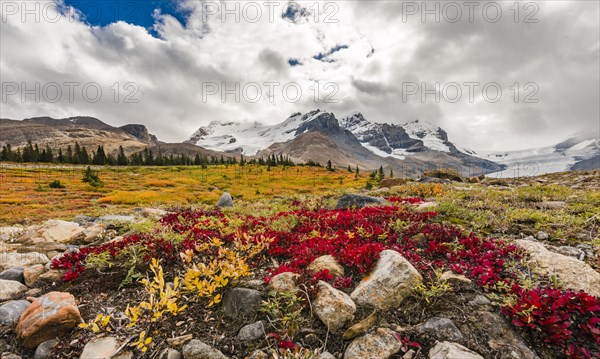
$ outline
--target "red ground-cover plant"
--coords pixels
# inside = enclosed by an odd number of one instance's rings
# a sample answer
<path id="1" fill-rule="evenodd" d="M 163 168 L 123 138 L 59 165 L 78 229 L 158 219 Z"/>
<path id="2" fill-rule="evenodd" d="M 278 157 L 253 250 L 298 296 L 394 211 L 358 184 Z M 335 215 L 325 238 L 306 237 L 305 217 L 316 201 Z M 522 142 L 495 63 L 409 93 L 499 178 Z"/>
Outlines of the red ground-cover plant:
<path id="1" fill-rule="evenodd" d="M 583 358 L 600 357 L 598 349 L 600 345 L 600 300 L 583 292 L 565 291 L 553 288 L 544 288 L 524 289 L 515 284 L 511 290 L 516 296 L 516 304 L 504 307 L 501 311 L 512 319 L 512 324 L 518 327 L 528 328 L 535 336 L 540 337 L 547 343 L 557 345 L 568 356 L 574 358 Z"/>
<path id="2" fill-rule="evenodd" d="M 70 281 L 76 279 L 85 269 L 85 261 L 88 256 L 103 253 L 109 253 L 113 259 L 126 248 L 134 244 L 139 244 L 146 248 L 143 259 L 144 261 L 148 261 L 152 258 L 162 258 L 166 260 L 173 260 L 177 257 L 178 253 L 173 243 L 169 241 L 146 234 L 135 234 L 126 237 L 119 241 L 108 242 L 101 245 L 81 248 L 77 251 L 66 253 L 59 258 L 53 260 L 51 264 L 51 268 L 56 269 L 65 269 L 67 270 L 63 277 L 63 281 Z"/>
<path id="3" fill-rule="evenodd" d="M 154 257 L 166 260 L 176 260 L 180 252 L 195 248 L 196 244 L 216 238 L 227 243 L 245 233 L 250 240 L 258 234 L 274 239 L 267 251 L 268 260 L 275 259 L 279 264 L 268 269 L 267 282 L 276 274 L 284 272 L 298 273 L 303 283 L 311 294 L 319 280 L 327 281 L 337 288 L 350 290 L 362 278 L 371 271 L 383 250 L 391 249 L 400 253 L 427 278 L 432 276 L 434 270 L 450 270 L 468 277 L 487 290 L 495 290 L 499 283 L 508 289 L 499 294 L 511 296 L 516 304 L 504 307 L 502 311 L 516 326 L 529 331 L 570 358 L 587 358 L 600 357 L 600 304 L 598 299 L 585 293 L 546 288 L 525 289 L 521 287 L 511 263 L 522 256 L 514 245 L 494 239 L 480 238 L 453 225 L 434 223 L 435 213 L 414 213 L 407 204 L 419 203 L 420 199 L 392 198 L 387 199 L 399 205 L 335 210 L 322 209 L 306 210 L 298 202 L 296 210 L 278 213 L 269 217 L 243 216 L 242 225 L 236 224 L 235 231 L 222 231 L 231 221 L 219 210 L 199 211 L 185 210 L 167 215 L 160 220 L 161 225 L 184 238 L 176 243 L 160 237 L 160 230 L 153 234 L 138 234 L 127 236 L 123 240 L 85 248 L 66 254 L 52 262 L 52 268 L 68 269 L 63 279 L 72 280 L 85 270 L 85 260 L 90 255 L 107 252 L 114 258 L 127 247 L 136 244 L 145 246 L 147 259 Z M 316 258 L 323 255 L 332 255 L 345 269 L 345 276 L 335 277 L 328 271 L 308 274 L 307 267 Z M 296 345 L 287 338 L 279 338 L 281 348 Z M 288 227 L 273 225 L 293 219 Z M 267 258 L 259 259 L 251 265 L 267 263 Z"/>

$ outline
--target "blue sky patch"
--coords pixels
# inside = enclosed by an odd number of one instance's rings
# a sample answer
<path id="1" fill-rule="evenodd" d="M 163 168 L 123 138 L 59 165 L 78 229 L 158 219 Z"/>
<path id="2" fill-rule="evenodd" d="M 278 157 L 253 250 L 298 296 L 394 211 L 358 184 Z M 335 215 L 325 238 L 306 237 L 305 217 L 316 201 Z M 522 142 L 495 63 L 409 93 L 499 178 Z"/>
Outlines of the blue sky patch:
<path id="1" fill-rule="evenodd" d="M 174 17 L 185 26 L 187 14 L 179 11 L 175 0 L 65 0 L 65 4 L 73 7 L 79 11 L 84 15 L 83 21 L 91 25 L 98 26 L 104 26 L 119 21 L 123 21 L 132 24 L 144 27 L 154 36 L 157 36 L 152 29 L 154 22 L 153 13 L 155 9 L 160 9 L 161 13 L 170 15 Z"/>
<path id="2" fill-rule="evenodd" d="M 340 50 L 349 48 L 349 46 L 347 45 L 336 45 L 336 46 L 332 48 L 328 51 L 324 53 L 321 52 L 313 57 L 315 59 L 324 62 L 335 62 L 335 60 L 328 59 L 326 58 L 336 52 L 340 51 Z"/>
<path id="3" fill-rule="evenodd" d="M 295 58 L 291 58 L 289 59 L 288 60 L 288 64 L 293 67 L 295 66 L 299 66 L 303 65 L 301 61 Z"/>

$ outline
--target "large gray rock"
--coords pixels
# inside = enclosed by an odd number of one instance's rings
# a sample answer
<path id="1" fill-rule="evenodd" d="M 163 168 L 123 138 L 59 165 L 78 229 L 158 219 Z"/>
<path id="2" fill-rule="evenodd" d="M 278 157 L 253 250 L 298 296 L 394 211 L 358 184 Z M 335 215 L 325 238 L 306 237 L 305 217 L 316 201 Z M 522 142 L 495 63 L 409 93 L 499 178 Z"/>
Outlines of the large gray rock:
<path id="1" fill-rule="evenodd" d="M 240 341 L 253 341 L 258 340 L 262 338 L 266 335 L 264 323 L 261 321 L 259 321 L 254 323 L 247 325 L 241 328 L 237 336 Z"/>
<path id="2" fill-rule="evenodd" d="M 181 357 L 182 357 L 180 352 L 174 349 L 170 348 L 166 348 L 160 353 L 159 358 L 160 359 L 181 359 Z"/>
<path id="3" fill-rule="evenodd" d="M 496 351 L 497 359 L 539 359 L 538 355 L 528 347 L 523 339 L 514 329 L 510 323 L 498 314 L 486 311 L 479 311 L 472 314 L 470 318 L 471 323 L 471 327 L 486 335 L 488 340 L 487 343 L 489 347 Z"/>
<path id="4" fill-rule="evenodd" d="M 363 279 L 350 296 L 358 305 L 370 305 L 383 310 L 398 307 L 404 299 L 410 295 L 413 289 L 418 283 L 422 282 L 422 278 L 418 271 L 401 255 L 397 252 L 392 250 L 385 250 L 381 252 L 380 257 L 370 275 Z"/>
<path id="5" fill-rule="evenodd" d="M 56 339 L 52 339 L 42 343 L 37 347 L 34 355 L 34 359 L 50 359 L 53 357 L 52 353 L 55 346 L 58 342 L 58 340 Z"/>
<path id="6" fill-rule="evenodd" d="M 429 352 L 429 359 L 484 359 L 481 355 L 457 343 L 454 343 L 445 341 L 443 342 L 438 342 Z"/>
<path id="7" fill-rule="evenodd" d="M 596 297 L 600 297 L 600 274 L 587 264 L 575 258 L 552 252 L 547 249 L 539 242 L 524 239 L 515 241 L 516 245 L 522 248 L 529 254 L 528 263 L 532 271 L 536 274 L 541 276 L 550 277 L 555 276 L 566 288 L 577 290 L 582 290 Z"/>
<path id="8" fill-rule="evenodd" d="M 400 342 L 396 337 L 396 333 L 390 329 L 384 328 L 378 328 L 375 332 L 367 334 L 354 340 L 347 348 L 344 354 L 344 359 L 362 359 L 369 358 L 386 359 L 397 353 L 401 350 L 402 346 Z"/>
<path id="9" fill-rule="evenodd" d="M 542 209 L 561 209 L 566 207 L 567 203 L 563 201 L 545 201 L 543 202 L 539 202 L 535 204 L 537 208 Z"/>
<path id="10" fill-rule="evenodd" d="M 219 199 L 216 205 L 218 207 L 223 208 L 228 207 L 232 207 L 234 204 L 232 196 L 227 192 L 224 192 Z"/>
<path id="11" fill-rule="evenodd" d="M 18 299 L 23 293 L 27 291 L 27 287 L 23 284 L 19 282 L 10 280 L 0 280 L 0 302 L 14 299 Z"/>
<path id="12" fill-rule="evenodd" d="M 39 277 L 45 272 L 45 266 L 41 264 L 39 264 L 26 268 L 24 272 L 23 273 L 25 281 L 25 284 L 30 287 L 34 285 Z"/>
<path id="13" fill-rule="evenodd" d="M 437 211 L 439 207 L 437 203 L 435 202 L 426 202 L 418 204 L 415 208 L 415 211 L 420 213 L 431 212 L 435 212 Z"/>
<path id="14" fill-rule="evenodd" d="M 184 359 L 225 359 L 227 358 L 223 353 L 216 349 L 200 341 L 201 340 L 194 339 L 189 342 L 184 346 L 182 351 Z"/>
<path id="15" fill-rule="evenodd" d="M 225 293 L 222 303 L 223 313 L 230 318 L 250 317 L 255 315 L 259 309 L 262 301 L 261 292 L 253 289 L 243 288 L 233 288 Z"/>
<path id="16" fill-rule="evenodd" d="M 81 236 L 85 229 L 77 223 L 60 220 L 48 220 L 38 229 L 39 236 L 43 238 L 45 242 L 71 243 Z"/>
<path id="17" fill-rule="evenodd" d="M 24 280 L 24 268 L 22 267 L 14 267 L 5 270 L 0 273 L 0 279 L 4 280 L 8 280 L 17 281 L 21 283 L 25 283 Z M 4 254 L 0 254 L 1 257 Z"/>
<path id="18" fill-rule="evenodd" d="M 457 341 L 462 340 L 464 336 L 460 330 L 456 326 L 453 321 L 447 318 L 433 317 L 417 327 L 417 331 L 421 333 L 426 333 L 431 335 L 439 340 L 450 340 Z"/>
<path id="19" fill-rule="evenodd" d="M 0 270 L 2 270 L 14 267 L 26 267 L 31 266 L 37 264 L 45 264 L 50 261 L 47 256 L 43 254 L 36 252 L 31 252 L 29 253 L 0 253 Z"/>
<path id="20" fill-rule="evenodd" d="M 16 300 L 4 304 L 0 306 L 0 324 L 10 326 L 14 326 L 18 321 L 21 315 L 27 308 L 31 303 L 26 300 Z"/>
<path id="21" fill-rule="evenodd" d="M 346 323 L 354 318 L 354 314 L 356 310 L 356 306 L 350 297 L 343 292 L 334 288 L 324 281 L 319 281 L 318 286 L 318 291 L 317 296 L 312 305 L 313 311 L 316 317 L 320 319 L 327 327 L 332 332 L 336 332 L 343 328 Z"/>
<path id="22" fill-rule="evenodd" d="M 21 227 L 0 227 L 0 241 L 9 241 L 17 237 L 22 233 L 24 229 Z"/>
<path id="23" fill-rule="evenodd" d="M 282 292 L 297 291 L 297 283 L 296 283 L 300 276 L 299 274 L 290 272 L 284 272 L 276 275 L 271 279 L 268 285 L 269 291 Z"/>
<path id="24" fill-rule="evenodd" d="M 96 218 L 95 223 L 117 222 L 127 223 L 131 223 L 135 221 L 135 217 L 130 215 L 105 215 L 100 217 Z"/>
<path id="25" fill-rule="evenodd" d="M 115 337 L 105 337 L 101 338 L 95 338 L 93 339 L 85 345 L 80 357 L 80 359 L 110 359 L 119 347 L 119 343 Z"/>
<path id="26" fill-rule="evenodd" d="M 368 196 L 352 194 L 348 194 L 343 196 L 338 200 L 335 208 L 338 209 L 349 208 L 353 208 L 355 207 L 360 208 L 364 207 L 368 205 L 385 205 L 390 203 L 383 198 L 377 197 Z"/>

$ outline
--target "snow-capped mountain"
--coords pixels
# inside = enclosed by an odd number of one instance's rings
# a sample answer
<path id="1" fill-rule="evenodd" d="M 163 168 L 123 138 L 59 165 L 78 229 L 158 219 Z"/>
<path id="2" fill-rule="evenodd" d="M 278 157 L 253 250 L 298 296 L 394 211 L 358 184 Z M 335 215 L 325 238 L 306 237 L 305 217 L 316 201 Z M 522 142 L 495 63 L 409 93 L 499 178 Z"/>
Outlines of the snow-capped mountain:
<path id="1" fill-rule="evenodd" d="M 428 151 L 436 151 L 449 153 L 458 151 L 456 147 L 448 139 L 447 133 L 441 128 L 426 121 L 415 120 L 401 125 L 382 123 L 374 123 L 366 120 L 361 113 L 355 113 L 340 120 L 340 126 L 352 132 L 366 148 L 379 155 L 385 157 L 390 156 L 402 160 L 412 153 Z"/>
<path id="2" fill-rule="evenodd" d="M 502 167 L 491 161 L 479 158 L 458 150 L 449 140 L 445 130 L 424 121 L 414 121 L 403 125 L 373 123 L 365 119 L 362 114 L 356 113 L 338 120 L 333 114 L 318 109 L 304 114 L 296 113 L 279 124 L 267 126 L 257 122 L 250 123 L 246 122 L 213 122 L 197 130 L 187 142 L 212 150 L 254 155 L 286 154 L 299 161 L 313 160 L 320 161 L 331 159 L 335 163 L 342 166 L 355 165 L 366 168 L 376 168 L 380 166 L 396 168 L 410 166 L 412 172 L 418 171 L 416 167 L 450 166 L 480 173 L 500 170 Z M 303 136 L 308 133 L 318 133 L 319 135 Z"/>
<path id="3" fill-rule="evenodd" d="M 554 172 L 558 172 L 572 170 L 595 169 L 600 168 L 600 139 L 598 133 L 582 133 L 574 135 L 555 145 L 537 148 L 523 150 L 500 152 L 482 152 L 477 155 L 498 163 L 506 165 L 506 169 L 495 174 L 495 176 L 502 177 L 530 176 Z"/>
<path id="4" fill-rule="evenodd" d="M 260 151 L 265 149 L 275 143 L 287 142 L 302 133 L 297 133 L 302 124 L 313 120 L 323 112 L 316 110 L 305 114 L 297 113 L 293 114 L 284 121 L 275 125 L 265 125 L 259 122 L 224 122 L 214 121 L 198 129 L 186 142 L 191 143 L 212 150 L 219 151 L 240 153 L 246 155 L 255 155 Z"/>

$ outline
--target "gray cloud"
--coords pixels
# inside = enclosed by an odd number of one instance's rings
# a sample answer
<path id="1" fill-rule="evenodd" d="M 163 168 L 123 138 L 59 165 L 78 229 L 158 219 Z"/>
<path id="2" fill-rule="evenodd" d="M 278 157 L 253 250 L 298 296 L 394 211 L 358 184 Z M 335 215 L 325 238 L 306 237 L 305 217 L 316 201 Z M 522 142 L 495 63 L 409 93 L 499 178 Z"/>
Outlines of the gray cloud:
<path id="1" fill-rule="evenodd" d="M 63 98 L 58 102 L 22 100 L 18 93 L 2 104 L 1 117 L 20 118 L 44 115 L 57 116 L 92 115 L 112 124 L 144 123 L 164 141 L 182 141 L 200 126 L 212 120 L 279 122 L 294 112 L 322 108 L 340 115 L 361 110 L 369 120 L 402 123 L 418 118 L 444 126 L 453 141 L 478 150 L 516 149 L 553 144 L 577 130 L 598 131 L 600 115 L 598 106 L 600 76 L 599 3 L 586 1 L 538 1 L 537 23 L 524 23 L 525 2 L 520 2 L 519 22 L 514 22 L 513 2 L 500 2 L 503 16 L 497 23 L 486 22 L 478 11 L 472 23 L 464 16 L 460 22 L 421 20 L 420 14 L 402 17 L 407 5 L 424 2 L 380 1 L 339 1 L 333 16 L 337 23 L 323 22 L 332 9 L 322 9 L 317 22 L 313 13 L 295 25 L 276 15 L 273 23 L 264 16 L 257 22 L 223 22 L 216 16 L 204 22 L 199 1 L 185 0 L 177 4 L 190 14 L 184 27 L 170 16 L 156 13 L 155 30 L 161 38 L 153 38 L 144 28 L 120 22 L 97 28 L 78 21 L 22 23 L 18 14 L 0 23 L 2 82 L 26 83 L 28 87 L 56 82 L 94 83 L 101 87 L 104 96 L 97 102 Z M 417 95 L 403 102 L 403 84 L 412 83 L 443 86 L 452 83 L 476 82 L 480 84 L 473 103 L 467 100 L 464 85 L 462 99 L 457 102 L 423 100 Z M 255 104 L 242 97 L 239 102 L 217 94 L 204 99 L 207 85 L 216 84 L 220 89 L 243 88 L 248 82 L 262 85 L 262 97 Z M 480 88 L 487 83 L 499 83 L 503 97 L 495 103 L 483 100 Z M 335 53 L 335 62 L 329 63 L 312 59 L 316 55 L 341 44 L 349 47 Z M 287 83 L 302 87 L 302 97 L 296 101 L 287 101 L 281 90 Z M 132 92 L 123 87 L 130 82 L 137 86 L 136 103 L 124 103 L 124 97 Z M 536 103 L 525 103 L 524 99 L 533 89 L 523 87 L 528 83 L 537 84 Z M 264 86 L 264 82 L 275 82 L 280 85 L 270 94 Z M 288 58 L 302 59 L 303 66 L 289 67 Z M 114 102 L 114 83 L 119 85 L 119 100 Z M 515 83 L 519 83 L 518 100 L 514 99 Z M 337 102 L 325 101 L 328 95 Z M 373 47 L 377 51 L 367 57 Z"/>

